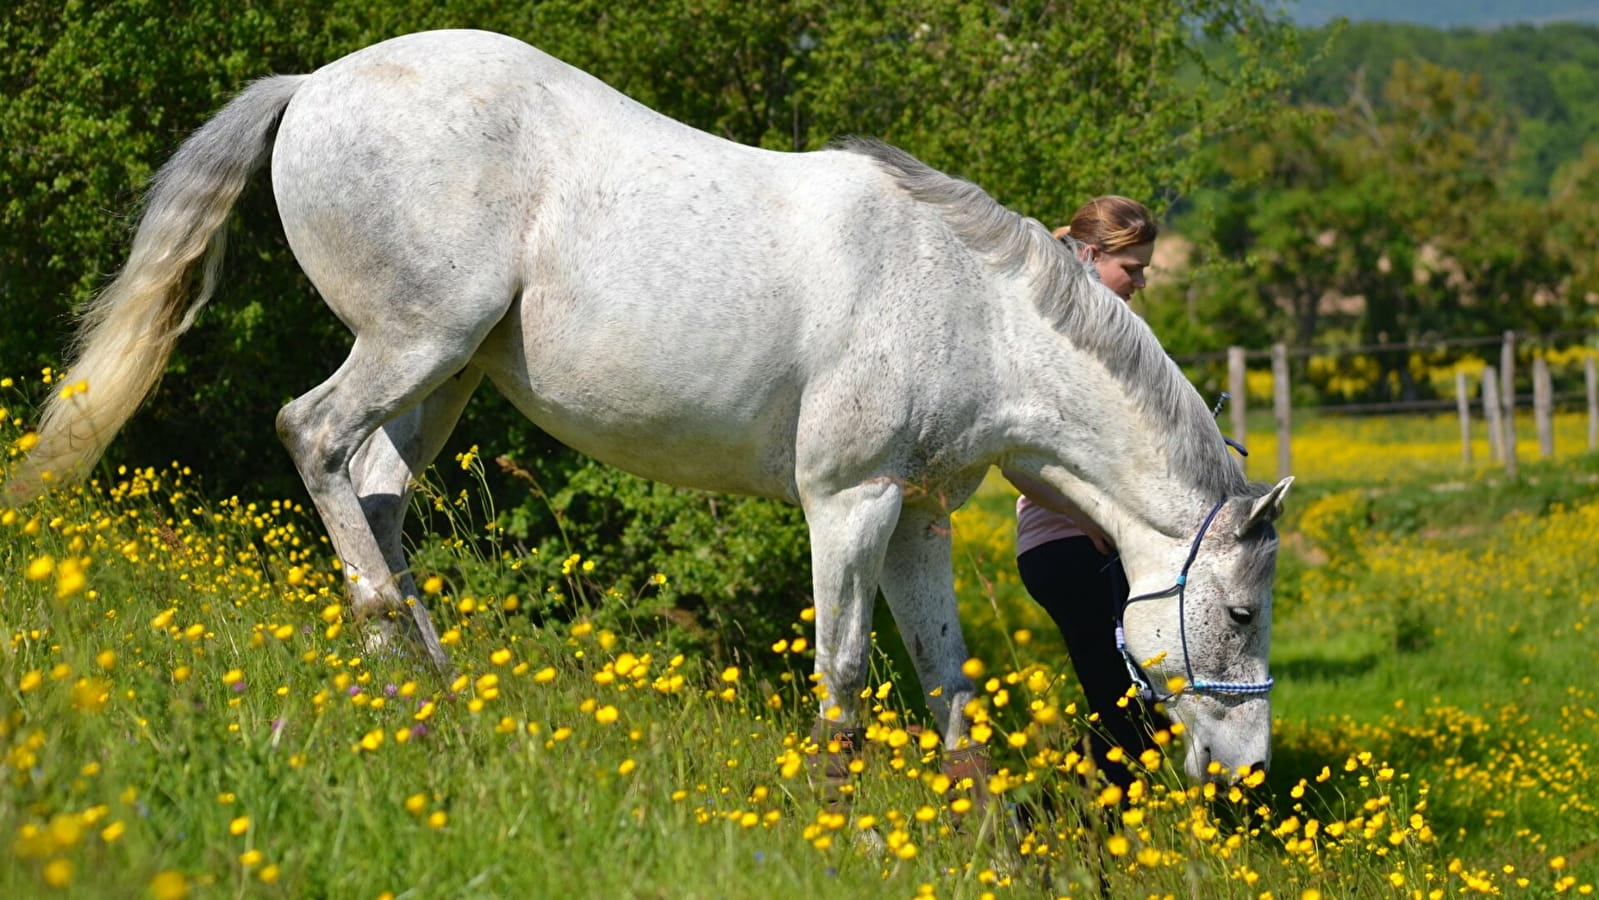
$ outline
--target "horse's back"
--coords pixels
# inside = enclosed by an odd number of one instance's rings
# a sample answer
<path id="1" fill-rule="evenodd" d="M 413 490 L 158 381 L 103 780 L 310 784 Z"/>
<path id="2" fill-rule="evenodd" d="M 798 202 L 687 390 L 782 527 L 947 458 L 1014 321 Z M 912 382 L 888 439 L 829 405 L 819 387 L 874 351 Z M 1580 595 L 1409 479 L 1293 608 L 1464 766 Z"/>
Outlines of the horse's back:
<path id="1" fill-rule="evenodd" d="M 874 204 L 876 175 L 864 160 L 844 153 L 776 154 L 670 129 L 662 133 L 637 132 L 609 147 L 600 163 L 577 163 L 559 198 L 537 208 L 519 303 L 486 345 L 483 362 L 497 386 L 542 427 L 576 448 L 633 472 L 672 483 L 795 499 L 796 444 L 810 398 L 854 356 L 852 346 L 879 299 L 880 241 L 871 236 L 863 208 Z"/>

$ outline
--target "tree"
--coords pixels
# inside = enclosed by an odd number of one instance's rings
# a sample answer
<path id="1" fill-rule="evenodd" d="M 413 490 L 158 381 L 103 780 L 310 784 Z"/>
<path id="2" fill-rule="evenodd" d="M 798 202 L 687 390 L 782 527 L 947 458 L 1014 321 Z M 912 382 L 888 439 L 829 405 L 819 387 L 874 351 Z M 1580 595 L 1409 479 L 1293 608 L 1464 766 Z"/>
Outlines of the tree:
<path id="1" fill-rule="evenodd" d="M 1246 263 L 1262 296 L 1289 319 L 1280 332 L 1302 347 L 1326 338 L 1329 298 L 1345 297 L 1344 312 L 1335 314 L 1349 336 L 1365 344 L 1409 343 L 1551 323 L 1561 308 L 1534 300 L 1559 285 L 1563 272 L 1547 251 L 1539 207 L 1505 186 L 1514 134 L 1485 96 L 1481 78 L 1431 64 L 1399 60 L 1388 75 L 1380 96 L 1369 95 L 1364 77 L 1357 77 L 1343 105 L 1312 108 L 1308 117 L 1286 117 L 1253 140 L 1237 141 L 1226 165 L 1237 181 L 1207 199 L 1213 238 Z M 1403 351 L 1380 357 L 1403 397 L 1415 395 Z"/>
<path id="2" fill-rule="evenodd" d="M 1002 4 L 944 0 L 932 3 L 873 2 L 867 11 L 832 24 L 817 50 L 819 75 L 808 80 L 803 96 L 830 132 L 859 131 L 864 123 L 932 163 L 983 185 L 1002 202 L 1043 218 L 1061 219 L 1091 195 L 1113 192 L 1139 197 L 1159 209 L 1198 183 L 1206 171 L 1199 149 L 1214 138 L 1264 119 L 1297 70 L 1295 33 L 1270 19 L 1257 4 L 1200 0 L 1117 1 L 1089 4 L 1039 0 Z"/>
<path id="3" fill-rule="evenodd" d="M 1599 303 L 1599 256 L 1592 251 L 1599 243 L 1599 142 L 1591 142 L 1585 146 L 1581 155 L 1558 170 L 1552 180 L 1549 207 L 1551 239 L 1547 252 L 1561 260 L 1570 272 L 1570 281 L 1560 293 L 1577 312 L 1578 323 L 1591 328 L 1599 319 L 1594 310 Z"/>
<path id="4" fill-rule="evenodd" d="M 1544 196 L 1551 176 L 1559 165 L 1574 158 L 1599 123 L 1599 99 L 1592 73 L 1599 64 L 1599 27 L 1571 23 L 1519 24 L 1489 29 L 1441 29 L 1401 23 L 1364 21 L 1308 32 L 1305 44 L 1317 50 L 1308 60 L 1306 77 L 1294 88 L 1295 101 L 1325 106 L 1341 105 L 1357 72 L 1365 72 L 1371 94 L 1380 95 L 1396 61 L 1429 62 L 1442 67 L 1482 75 L 1487 100 L 1499 115 L 1521 120 L 1507 182 L 1516 193 L 1535 198 Z"/>

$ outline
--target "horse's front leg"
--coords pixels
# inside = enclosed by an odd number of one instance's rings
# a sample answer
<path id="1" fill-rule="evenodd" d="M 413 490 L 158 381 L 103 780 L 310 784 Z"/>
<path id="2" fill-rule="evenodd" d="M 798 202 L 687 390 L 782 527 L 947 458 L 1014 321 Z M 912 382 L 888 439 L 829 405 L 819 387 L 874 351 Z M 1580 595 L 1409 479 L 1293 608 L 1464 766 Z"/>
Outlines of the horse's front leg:
<path id="1" fill-rule="evenodd" d="M 851 733 L 857 724 L 860 695 L 868 673 L 872 614 L 884 555 L 898 519 L 903 496 L 900 486 L 887 478 L 875 478 L 839 491 L 807 494 L 803 503 L 811 537 L 816 635 L 815 673 L 820 690 L 820 731 Z"/>
<path id="2" fill-rule="evenodd" d="M 971 740 L 966 708 L 975 695 L 974 685 L 964 671 L 967 652 L 958 616 L 951 557 L 951 525 L 948 514 L 941 509 L 906 508 L 886 552 L 880 585 L 893 613 L 899 633 L 914 662 L 920 683 L 943 737 L 943 771 L 951 780 L 951 798 L 968 797 L 969 812 L 981 819 L 988 805 L 988 787 L 991 769 L 986 747 Z"/>
<path id="3" fill-rule="evenodd" d="M 964 709 L 974 696 L 974 685 L 962 669 L 968 656 L 958 616 L 951 561 L 951 525 L 947 513 L 906 508 L 892 536 L 881 572 L 881 587 L 893 613 L 898 631 L 913 661 L 931 712 L 935 717 L 946 749 L 962 748 L 967 742 L 969 725 Z"/>

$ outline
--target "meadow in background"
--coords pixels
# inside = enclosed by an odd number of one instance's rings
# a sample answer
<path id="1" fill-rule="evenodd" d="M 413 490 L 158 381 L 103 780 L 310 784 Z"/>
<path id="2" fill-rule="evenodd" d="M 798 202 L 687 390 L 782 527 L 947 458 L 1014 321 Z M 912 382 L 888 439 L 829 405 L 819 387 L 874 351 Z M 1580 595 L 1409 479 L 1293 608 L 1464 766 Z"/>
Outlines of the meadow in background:
<path id="1" fill-rule="evenodd" d="M 676 572 L 619 572 L 578 549 L 544 561 L 509 539 L 484 493 L 424 488 L 418 501 L 431 530 L 417 545 L 418 573 L 460 674 L 446 681 L 407 658 L 363 656 L 322 531 L 299 497 L 208 497 L 182 465 L 128 472 L 108 462 L 98 483 L 0 517 L 0 894 L 7 896 L 541 896 L 557 885 L 584 896 L 1099 897 L 1316 897 L 1589 896 L 1599 878 L 1599 706 L 1592 683 L 1599 460 L 1582 450 L 1580 425 L 1563 419 L 1554 462 L 1525 461 L 1520 482 L 1507 485 L 1489 462 L 1463 470 L 1453 419 L 1307 419 L 1294 434 L 1296 483 L 1275 596 L 1275 764 L 1265 782 L 1191 788 L 1154 755 L 1146 781 L 1126 795 L 1095 780 L 1076 745 L 1087 727 L 1056 636 L 1016 582 L 1011 540 L 1013 494 L 993 479 L 955 519 L 958 588 L 982 697 L 976 716 L 999 769 L 995 818 L 979 822 L 939 770 L 913 680 L 899 677 L 897 638 L 884 628 L 868 703 L 876 719 L 848 814 L 826 806 L 805 779 L 812 710 L 808 611 L 781 638 L 718 658 L 671 628 Z M 23 379 L 0 382 L 0 443 L 12 458 L 28 444 Z M 468 452 L 440 465 L 481 473 L 482 459 Z M 1270 465 L 1275 449 L 1255 438 L 1252 464 Z"/>

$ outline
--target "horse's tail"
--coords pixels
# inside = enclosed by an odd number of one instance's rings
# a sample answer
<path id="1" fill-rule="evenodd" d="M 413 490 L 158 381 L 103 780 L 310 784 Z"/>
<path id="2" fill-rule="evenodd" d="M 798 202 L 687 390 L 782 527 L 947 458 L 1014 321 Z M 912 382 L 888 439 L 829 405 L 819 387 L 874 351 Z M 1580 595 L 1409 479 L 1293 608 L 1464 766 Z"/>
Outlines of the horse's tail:
<path id="1" fill-rule="evenodd" d="M 267 160 L 282 113 L 305 76 L 274 76 L 255 81 L 189 138 L 152 179 L 127 262 L 119 274 L 83 311 L 66 373 L 44 406 L 34 447 L 6 485 L 10 500 L 24 500 L 41 492 L 47 484 L 80 480 L 158 383 L 179 336 L 188 329 L 215 289 L 223 260 L 228 216 L 251 175 Z"/>

